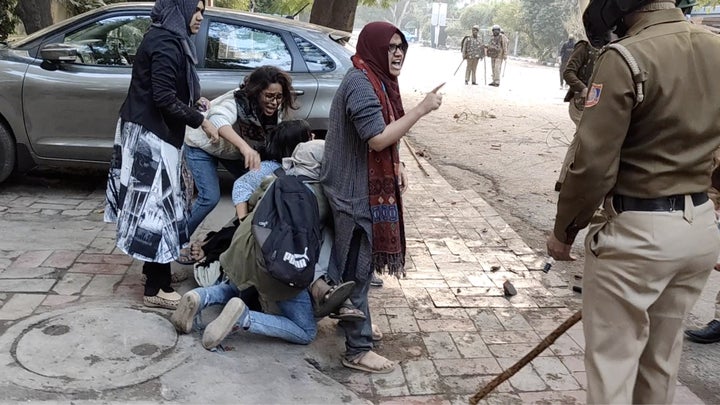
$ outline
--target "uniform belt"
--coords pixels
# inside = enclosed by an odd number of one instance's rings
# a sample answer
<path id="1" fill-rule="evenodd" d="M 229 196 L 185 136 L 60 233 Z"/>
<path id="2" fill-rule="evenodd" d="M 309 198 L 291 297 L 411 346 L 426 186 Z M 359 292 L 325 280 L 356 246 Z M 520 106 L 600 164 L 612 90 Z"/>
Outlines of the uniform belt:
<path id="1" fill-rule="evenodd" d="M 685 195 L 675 195 L 649 199 L 632 197 L 620 195 L 613 195 L 613 206 L 617 213 L 625 211 L 665 211 L 684 210 L 685 206 Z M 698 206 L 709 200 L 706 192 L 690 194 L 694 206 Z"/>

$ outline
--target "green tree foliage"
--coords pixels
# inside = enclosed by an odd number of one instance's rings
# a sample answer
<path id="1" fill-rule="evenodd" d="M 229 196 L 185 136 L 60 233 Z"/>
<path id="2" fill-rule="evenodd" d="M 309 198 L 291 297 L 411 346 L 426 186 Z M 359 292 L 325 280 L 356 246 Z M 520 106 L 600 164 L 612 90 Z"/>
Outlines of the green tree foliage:
<path id="1" fill-rule="evenodd" d="M 214 6 L 219 7 L 238 10 L 249 10 L 250 6 L 250 0 L 214 0 Z"/>
<path id="2" fill-rule="evenodd" d="M 107 4 L 102 0 L 66 0 L 65 6 L 70 15 L 77 15 L 105 5 Z"/>
<path id="3" fill-rule="evenodd" d="M 576 15 L 578 9 L 576 1 L 560 0 L 519 0 L 521 11 L 519 15 L 520 23 L 519 29 L 526 35 L 532 48 L 532 55 L 543 61 L 553 61 L 560 45 L 569 36 L 564 25 Z"/>
<path id="4" fill-rule="evenodd" d="M 8 36 L 14 33 L 14 29 L 17 23 L 19 22 L 14 13 L 12 12 L 15 8 L 16 4 L 16 0 L 0 0 L 0 41 L 7 40 Z"/>

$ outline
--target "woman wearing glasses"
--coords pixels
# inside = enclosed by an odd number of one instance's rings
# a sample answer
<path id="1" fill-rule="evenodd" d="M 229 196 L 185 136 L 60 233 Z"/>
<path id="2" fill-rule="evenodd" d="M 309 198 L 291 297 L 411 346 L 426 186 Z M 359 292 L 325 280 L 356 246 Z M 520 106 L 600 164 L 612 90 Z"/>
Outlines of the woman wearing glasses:
<path id="1" fill-rule="evenodd" d="M 191 214 L 188 223 L 189 233 L 193 233 L 219 202 L 220 192 L 217 168 L 218 161 L 237 178 L 249 170 L 258 170 L 266 142 L 267 134 L 276 127 L 283 118 L 287 118 L 289 110 L 296 109 L 291 77 L 283 71 L 273 66 L 262 66 L 251 72 L 237 90 L 229 92 L 213 101 L 212 106 L 207 115 L 207 119 L 217 127 L 219 135 L 222 139 L 213 138 L 201 131 L 188 131 L 185 138 L 185 158 L 193 176 L 198 195 L 191 209 Z M 194 244 L 178 262 L 191 263 L 199 259 L 202 254 L 198 245 Z"/>
<path id="2" fill-rule="evenodd" d="M 354 281 L 355 285 L 350 298 L 354 306 L 365 313 L 365 320 L 339 322 L 346 335 L 346 350 L 342 363 L 346 367 L 373 373 L 390 373 L 395 367 L 395 363 L 372 351 L 374 334 L 376 339 L 382 337 L 372 331 L 371 317 L 368 307 L 368 290 L 374 271 L 382 272 L 386 268 L 391 275 L 404 276 L 405 252 L 405 240 L 401 195 L 407 186 L 407 180 L 398 154 L 399 141 L 419 119 L 439 107 L 442 101 L 438 86 L 415 107 L 405 110 L 400 95 L 398 80 L 408 47 L 405 37 L 397 27 L 385 22 L 374 22 L 365 26 L 359 35 L 356 54 L 352 57 L 354 67 L 348 71 L 333 100 L 329 116 L 330 124 L 326 139 L 321 178 L 325 193 L 332 209 L 335 231 L 333 250 L 336 266 L 331 266 L 328 274 L 333 281 Z"/>

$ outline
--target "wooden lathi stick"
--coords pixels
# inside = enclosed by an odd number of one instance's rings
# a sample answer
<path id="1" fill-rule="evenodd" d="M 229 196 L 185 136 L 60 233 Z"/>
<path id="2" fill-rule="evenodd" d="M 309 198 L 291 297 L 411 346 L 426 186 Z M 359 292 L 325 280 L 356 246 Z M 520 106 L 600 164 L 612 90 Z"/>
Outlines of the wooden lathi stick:
<path id="1" fill-rule="evenodd" d="M 558 338 L 579 321 L 582 317 L 582 311 L 577 311 L 554 330 L 546 337 L 534 348 L 517 362 L 493 379 L 483 388 L 472 397 L 470 398 L 469 403 L 475 405 L 482 399 L 499 385 L 513 376 L 518 372 L 526 365 L 551 345 Z"/>

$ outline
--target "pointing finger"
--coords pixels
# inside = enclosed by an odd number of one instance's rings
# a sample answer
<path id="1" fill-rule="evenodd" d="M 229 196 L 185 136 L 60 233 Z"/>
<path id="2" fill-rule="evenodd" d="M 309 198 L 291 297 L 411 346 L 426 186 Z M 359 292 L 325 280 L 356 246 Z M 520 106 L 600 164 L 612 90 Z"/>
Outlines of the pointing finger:
<path id="1" fill-rule="evenodd" d="M 437 93 L 445 84 L 445 82 L 442 83 L 432 90 L 431 93 Z"/>

